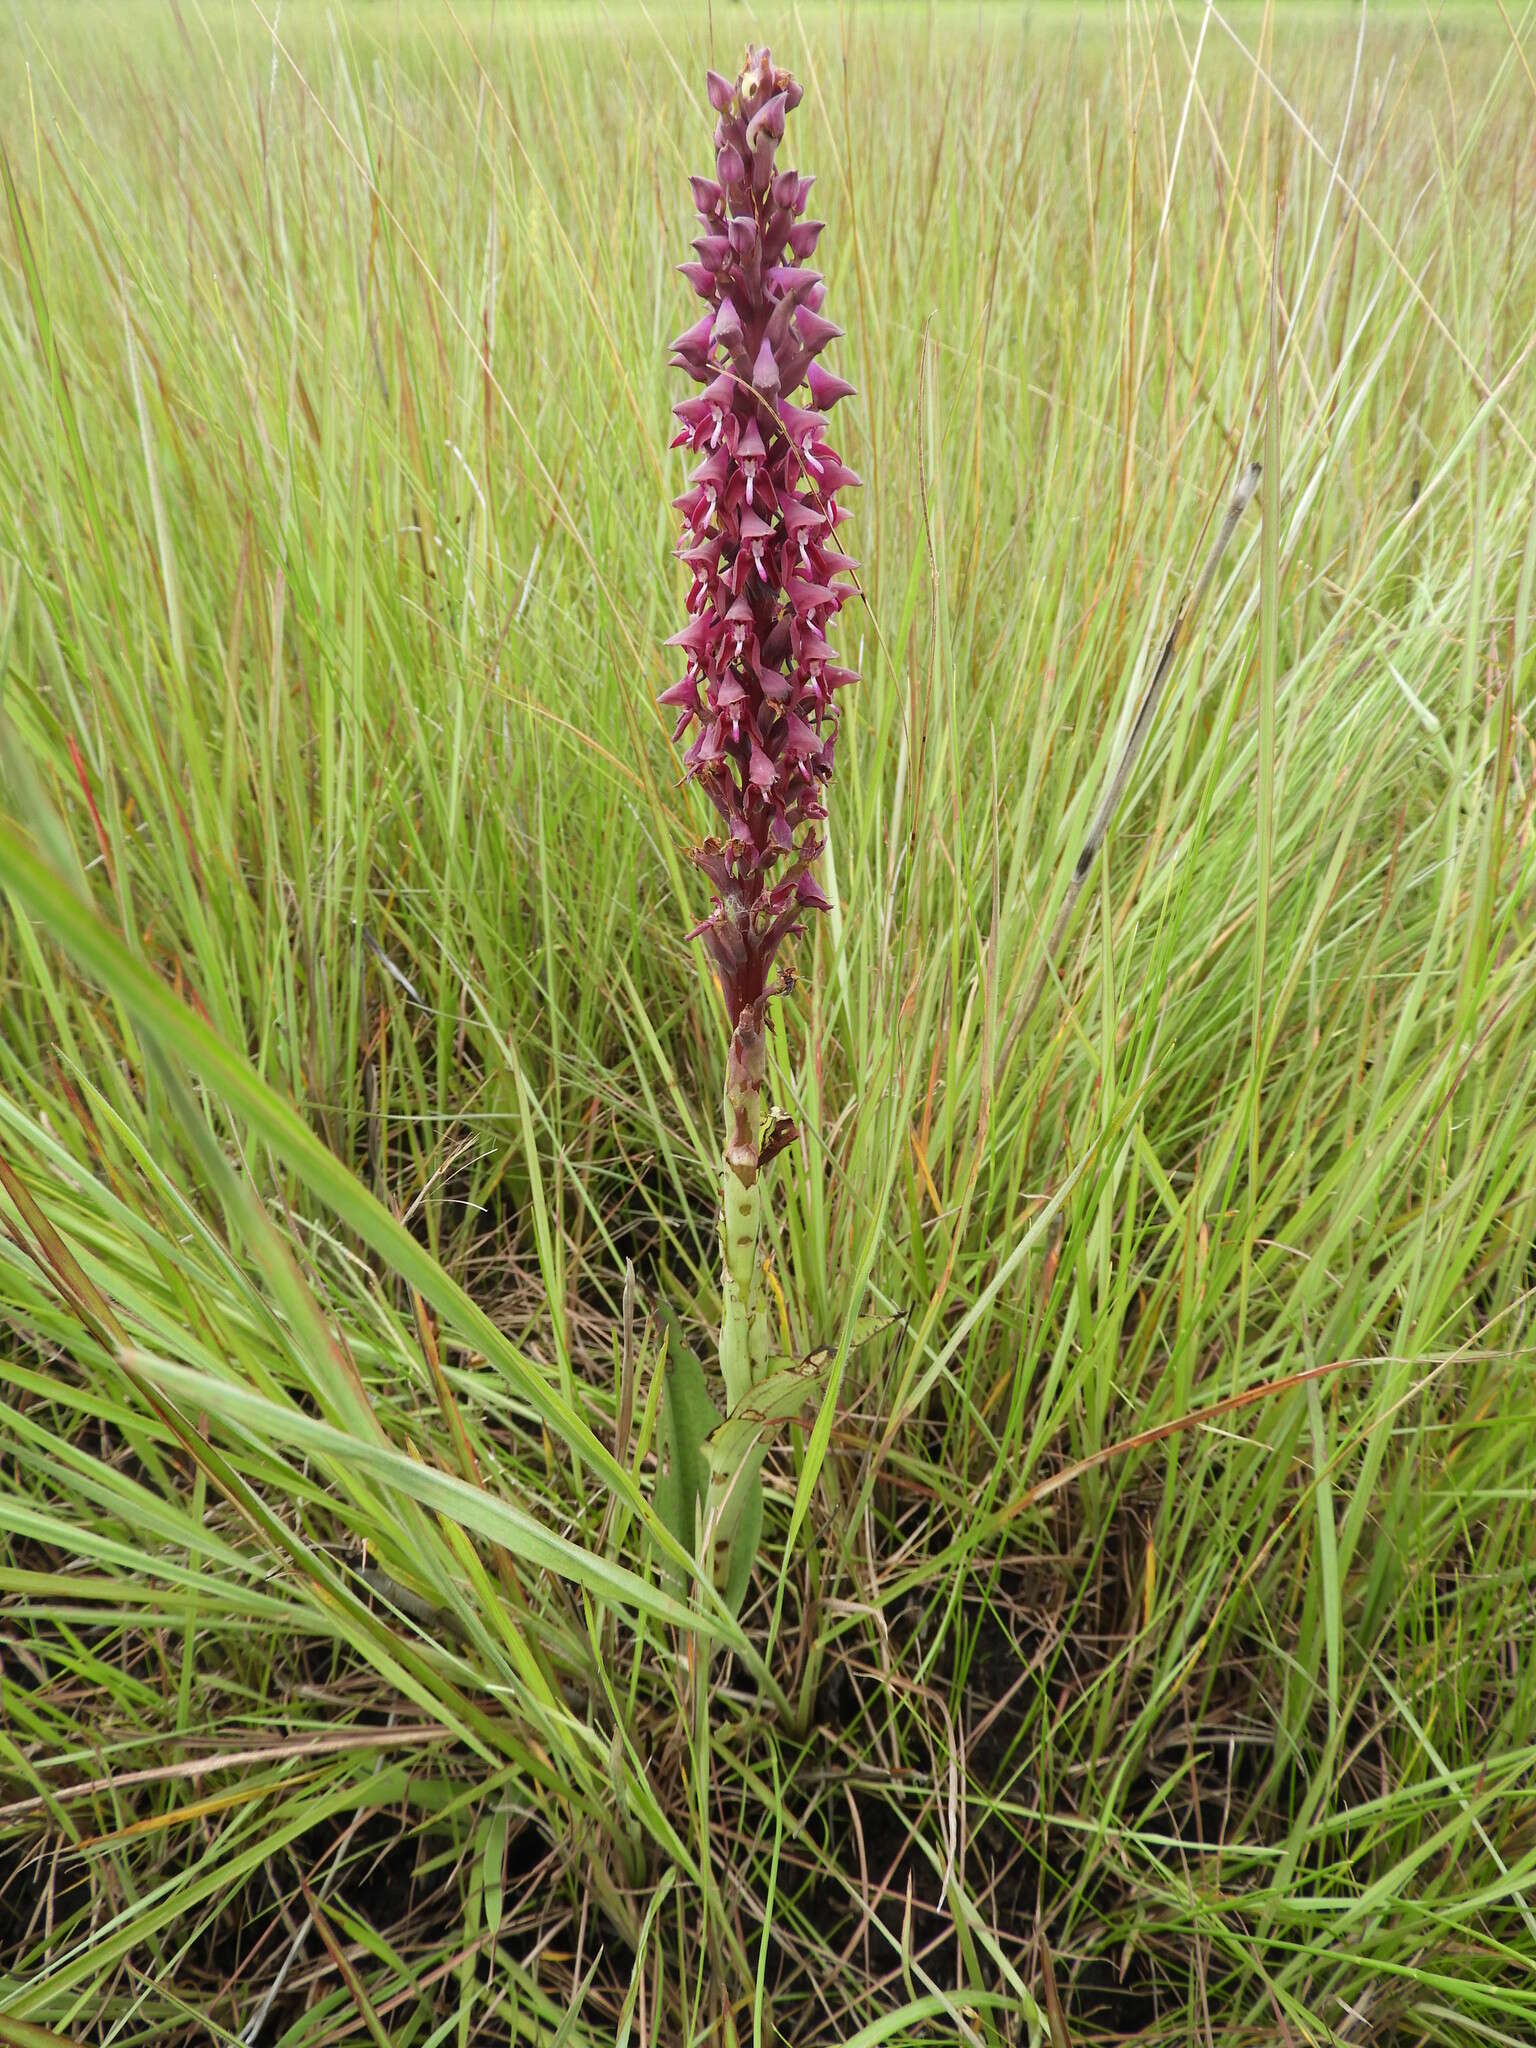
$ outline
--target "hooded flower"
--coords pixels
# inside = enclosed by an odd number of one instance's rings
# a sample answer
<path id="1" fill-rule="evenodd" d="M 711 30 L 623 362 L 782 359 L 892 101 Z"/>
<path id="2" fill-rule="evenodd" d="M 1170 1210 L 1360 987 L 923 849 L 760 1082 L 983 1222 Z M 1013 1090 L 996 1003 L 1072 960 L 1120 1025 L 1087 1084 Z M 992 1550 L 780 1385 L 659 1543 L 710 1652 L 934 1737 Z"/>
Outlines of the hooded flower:
<path id="1" fill-rule="evenodd" d="M 700 388 L 674 408 L 680 445 L 696 459 L 677 506 L 684 527 L 677 553 L 691 573 L 687 626 L 671 639 L 685 667 L 659 700 L 677 711 L 674 739 L 688 741 L 683 762 L 713 803 L 721 828 L 691 855 L 714 891 L 713 909 L 694 932 L 709 948 L 734 1030 L 731 1065 L 745 1081 L 760 1079 L 762 1025 L 772 963 L 784 941 L 803 930 L 803 911 L 829 907 L 815 876 L 838 724 L 837 693 L 857 678 L 837 661 L 828 636 L 851 588 L 852 561 L 838 547 L 837 530 L 847 515 L 838 498 L 859 482 L 826 440 L 827 414 L 852 389 L 817 360 L 841 330 L 822 315 L 822 276 L 806 266 L 824 224 L 804 216 L 813 179 L 777 165 L 777 150 L 802 90 L 765 50 L 751 50 L 737 84 L 709 72 L 708 93 L 717 114 L 715 175 L 691 179 L 701 229 L 693 261 L 680 266 L 707 308 L 674 342 L 671 360 Z"/>

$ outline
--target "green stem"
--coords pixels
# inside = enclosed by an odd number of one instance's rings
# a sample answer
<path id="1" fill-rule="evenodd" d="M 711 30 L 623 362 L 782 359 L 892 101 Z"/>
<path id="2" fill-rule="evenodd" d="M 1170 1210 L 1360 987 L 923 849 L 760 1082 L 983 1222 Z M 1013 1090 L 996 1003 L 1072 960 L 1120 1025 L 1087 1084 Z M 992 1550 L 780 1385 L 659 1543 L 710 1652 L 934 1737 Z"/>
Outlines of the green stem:
<path id="1" fill-rule="evenodd" d="M 720 1359 L 728 1415 L 736 1410 L 765 1368 L 767 1334 L 758 1253 L 762 1216 L 762 1193 L 755 1134 L 760 1120 L 760 1096 L 757 1090 L 743 1090 L 726 1098 L 727 1142 L 722 1181 L 722 1247 L 724 1311 L 721 1330 Z M 744 1128 L 753 1134 L 749 1147 L 735 1141 Z"/>
<path id="2" fill-rule="evenodd" d="M 759 1256 L 763 1206 L 760 1153 L 763 1037 L 743 1020 L 733 1037 L 724 1100 L 725 1129 L 721 1214 L 723 1311 L 720 1338 L 720 1364 L 728 1419 L 739 1410 L 767 1370 L 768 1332 L 764 1286 Z M 752 1473 L 716 1465 L 711 1470 L 705 1505 L 715 1583 L 723 1588 L 729 1583 L 732 1541 L 752 1490 Z"/>

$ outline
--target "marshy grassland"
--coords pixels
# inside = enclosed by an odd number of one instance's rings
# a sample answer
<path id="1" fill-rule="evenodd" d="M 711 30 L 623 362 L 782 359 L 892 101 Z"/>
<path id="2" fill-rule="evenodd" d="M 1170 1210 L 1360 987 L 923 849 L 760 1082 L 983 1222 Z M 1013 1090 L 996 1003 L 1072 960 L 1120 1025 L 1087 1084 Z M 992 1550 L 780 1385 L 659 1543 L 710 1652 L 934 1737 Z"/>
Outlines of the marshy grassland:
<path id="1" fill-rule="evenodd" d="M 1482 2048 L 1536 2038 L 1536 13 L 1527 0 L 1478 7 L 642 6 L 24 0 L 0 49 L 0 2045 L 244 2048 L 1147 2043 Z M 801 1132 L 773 1172 L 767 1275 L 784 1352 L 833 1354 L 815 1420 L 774 1432 L 760 1560 L 739 1616 L 690 1579 L 654 1512 L 669 1360 L 711 1353 L 722 1009 L 690 928 L 707 902 L 682 853 L 704 820 L 655 705 L 681 614 L 667 343 L 690 319 L 688 182 L 710 157 L 704 65 L 732 71 L 755 35 L 806 81 L 785 151 L 816 176 L 843 452 L 865 480 L 846 531 L 864 595 L 838 621 L 852 663 L 819 918 L 770 1031 L 770 1086 Z M 1239 478 L 1264 471 L 1183 640 L 1096 862 L 1053 950 L 1081 844 Z"/>

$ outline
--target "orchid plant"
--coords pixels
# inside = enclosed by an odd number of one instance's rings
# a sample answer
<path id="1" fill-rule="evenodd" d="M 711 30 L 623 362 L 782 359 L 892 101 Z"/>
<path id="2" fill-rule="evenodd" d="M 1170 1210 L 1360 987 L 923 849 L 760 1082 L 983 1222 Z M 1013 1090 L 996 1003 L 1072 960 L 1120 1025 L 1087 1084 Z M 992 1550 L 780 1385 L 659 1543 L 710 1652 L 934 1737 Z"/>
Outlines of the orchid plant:
<path id="1" fill-rule="evenodd" d="M 787 1116 L 764 1113 L 766 1005 L 793 981 L 781 957 L 808 913 L 831 907 L 816 877 L 838 728 L 838 693 L 857 677 L 837 660 L 827 634 L 852 589 L 853 562 L 838 547 L 842 494 L 860 482 L 827 441 L 827 414 L 853 388 L 822 366 L 820 354 L 842 331 L 823 315 L 824 281 L 809 264 L 824 224 L 805 215 L 813 179 L 778 165 L 778 150 L 802 89 L 765 49 L 751 49 L 736 83 L 711 70 L 707 90 L 716 115 L 714 176 L 691 180 L 701 231 L 683 271 L 706 310 L 673 344 L 671 361 L 702 388 L 675 406 L 675 441 L 699 458 L 677 503 L 683 530 L 677 553 L 690 570 L 686 626 L 671 639 L 686 665 L 659 700 L 676 711 L 675 743 L 691 735 L 683 764 L 713 805 L 720 827 L 690 855 L 713 889 L 712 908 L 690 936 L 703 940 L 718 977 L 730 1030 L 724 1089 L 720 1366 L 727 1421 L 740 1416 L 769 1371 L 766 1289 L 760 1261 L 764 1167 L 796 1135 Z M 730 1535 L 740 1516 L 748 1438 L 737 1429 L 734 1453 L 712 1459 L 705 1527 L 717 1578 L 727 1573 Z"/>

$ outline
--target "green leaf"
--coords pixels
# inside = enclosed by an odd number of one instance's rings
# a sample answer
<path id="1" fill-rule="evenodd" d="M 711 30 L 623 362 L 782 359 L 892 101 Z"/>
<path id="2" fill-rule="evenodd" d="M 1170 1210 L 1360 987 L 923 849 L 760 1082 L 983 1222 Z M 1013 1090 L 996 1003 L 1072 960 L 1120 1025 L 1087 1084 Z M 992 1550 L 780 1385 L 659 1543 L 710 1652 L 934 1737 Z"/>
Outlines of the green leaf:
<path id="1" fill-rule="evenodd" d="M 825 1389 L 832 1353 L 816 1351 L 803 1361 L 774 1360 L 774 1368 L 752 1390 L 750 1397 L 711 1433 L 705 1448 L 710 1487 L 708 1517 L 700 1557 L 713 1557 L 722 1541 L 729 1547 L 723 1594 L 733 1616 L 739 1612 L 760 1543 L 764 1509 L 761 1468 L 768 1441 L 777 1429 L 819 1403 Z"/>
<path id="2" fill-rule="evenodd" d="M 491 1814 L 483 1829 L 481 1861 L 481 1883 L 484 1923 L 491 1931 L 499 1931 L 504 1915 L 505 1883 L 505 1861 L 510 1829 L 511 1807 L 503 1800 Z"/>
<path id="3" fill-rule="evenodd" d="M 684 1338 L 673 1310 L 662 1304 L 667 1327 L 663 1421 L 668 1454 L 667 1465 L 654 1491 L 655 1512 L 680 1545 L 692 1555 L 696 1539 L 698 1510 L 704 1499 L 709 1469 L 703 1447 L 720 1425 L 720 1416 L 710 1396 L 701 1363 Z"/>
<path id="4" fill-rule="evenodd" d="M 728 1475 L 741 1468 L 755 1451 L 760 1456 L 774 1430 L 801 1414 L 811 1403 L 820 1401 L 834 1353 L 822 1349 L 797 1362 L 776 1358 L 769 1373 L 754 1387 L 748 1400 L 738 1406 L 731 1416 L 712 1430 L 706 1448 L 709 1471 Z"/>
<path id="5" fill-rule="evenodd" d="M 733 1618 L 739 1615 L 750 1579 L 753 1563 L 759 1552 L 764 1514 L 764 1497 L 760 1469 L 763 1454 L 759 1450 L 749 1470 L 737 1477 L 737 1492 L 741 1504 L 735 1528 L 730 1538 L 729 1561 L 723 1593 L 728 1608 Z"/>

